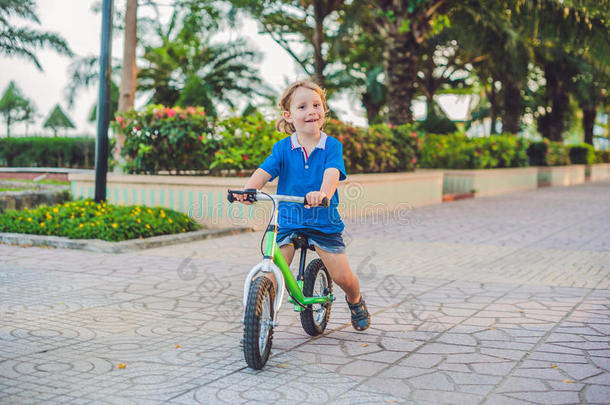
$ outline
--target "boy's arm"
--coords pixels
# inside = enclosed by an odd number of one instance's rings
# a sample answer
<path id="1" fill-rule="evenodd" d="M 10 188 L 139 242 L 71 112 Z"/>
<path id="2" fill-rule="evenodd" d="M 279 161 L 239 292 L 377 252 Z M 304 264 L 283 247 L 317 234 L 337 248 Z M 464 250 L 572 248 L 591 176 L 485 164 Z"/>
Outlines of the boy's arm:
<path id="1" fill-rule="evenodd" d="M 263 169 L 258 168 L 247 181 L 243 189 L 253 188 L 259 190 L 270 180 L 272 176 Z M 243 194 L 233 194 L 234 198 L 239 201 L 243 203 L 248 205 L 253 203 L 248 201 L 244 201 L 245 197 Z"/>
<path id="2" fill-rule="evenodd" d="M 262 188 L 271 178 L 272 176 L 264 170 L 260 168 L 258 168 L 247 181 L 244 187 L 245 189 L 250 188 L 254 188 L 258 190 Z"/>
<path id="3" fill-rule="evenodd" d="M 331 199 L 335 192 L 339 182 L 340 174 L 339 170 L 336 168 L 329 168 L 324 171 L 323 181 L 321 186 L 320 191 L 314 191 L 307 194 L 307 200 L 309 203 L 305 208 L 314 207 L 320 205 L 324 197 Z"/>

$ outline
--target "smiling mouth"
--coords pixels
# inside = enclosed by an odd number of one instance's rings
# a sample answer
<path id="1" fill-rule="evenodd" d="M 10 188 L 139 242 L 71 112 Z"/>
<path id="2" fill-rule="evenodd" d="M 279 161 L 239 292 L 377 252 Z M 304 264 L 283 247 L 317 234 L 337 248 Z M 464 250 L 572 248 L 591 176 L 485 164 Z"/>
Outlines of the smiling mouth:
<path id="1" fill-rule="evenodd" d="M 307 123 L 311 123 L 319 121 L 317 120 L 319 119 L 316 119 L 312 120 L 308 120 L 304 121 Z"/>

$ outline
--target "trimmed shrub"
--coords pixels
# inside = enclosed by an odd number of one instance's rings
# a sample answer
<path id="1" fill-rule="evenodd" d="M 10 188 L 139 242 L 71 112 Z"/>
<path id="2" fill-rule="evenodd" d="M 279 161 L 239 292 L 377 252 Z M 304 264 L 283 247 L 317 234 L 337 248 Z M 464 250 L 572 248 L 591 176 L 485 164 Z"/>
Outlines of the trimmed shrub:
<path id="1" fill-rule="evenodd" d="M 559 142 L 554 142 L 544 139 L 543 141 L 531 143 L 527 149 L 527 153 L 529 160 L 529 164 L 532 166 L 551 166 L 566 165 L 570 164 L 570 160 L 567 147 Z"/>
<path id="2" fill-rule="evenodd" d="M 198 230 L 202 227 L 186 215 L 175 211 L 158 207 L 150 208 L 143 206 L 116 206 L 103 203 L 96 203 L 89 199 L 50 206 L 43 205 L 34 209 L 16 210 L 8 210 L 0 215 L 0 232 L 61 236 L 73 239 L 100 239 L 108 241 L 118 241 Z"/>
<path id="3" fill-rule="evenodd" d="M 519 167 L 527 166 L 527 141 L 511 134 L 495 135 L 479 138 L 469 138 L 462 132 L 449 135 L 429 134 L 424 137 L 423 146 L 421 150 L 420 166 L 426 168 L 472 169 Z"/>
<path id="4" fill-rule="evenodd" d="M 589 165 L 594 163 L 595 159 L 595 150 L 593 146 L 588 144 L 583 143 L 578 145 L 572 146 L 569 149 L 569 154 L 570 160 L 572 164 L 584 164 Z"/>
<path id="5" fill-rule="evenodd" d="M 454 122 L 446 116 L 437 114 L 433 114 L 428 116 L 425 120 L 418 122 L 417 127 L 418 130 L 426 133 L 445 134 L 450 134 L 456 132 L 457 128 Z"/>
<path id="6" fill-rule="evenodd" d="M 90 169 L 94 167 L 95 145 L 95 139 L 84 137 L 21 137 L 17 138 L 6 138 L 0 139 L 0 166 L 17 167 L 57 167 L 86 168 Z"/>

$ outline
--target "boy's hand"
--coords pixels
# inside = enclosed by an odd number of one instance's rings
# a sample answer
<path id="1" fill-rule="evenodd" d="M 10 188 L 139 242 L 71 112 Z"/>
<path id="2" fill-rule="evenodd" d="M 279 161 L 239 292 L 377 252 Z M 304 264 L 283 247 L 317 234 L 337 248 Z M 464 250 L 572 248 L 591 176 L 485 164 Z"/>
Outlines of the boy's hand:
<path id="1" fill-rule="evenodd" d="M 306 197 L 308 204 L 305 205 L 305 208 L 317 207 L 317 206 L 321 205 L 323 199 L 327 197 L 324 192 L 318 191 L 312 191 L 307 194 Z"/>
<path id="2" fill-rule="evenodd" d="M 238 194 L 232 193 L 232 194 L 235 199 L 236 200 L 246 205 L 252 205 L 252 202 L 249 201 L 245 198 L 248 197 L 244 194 Z"/>

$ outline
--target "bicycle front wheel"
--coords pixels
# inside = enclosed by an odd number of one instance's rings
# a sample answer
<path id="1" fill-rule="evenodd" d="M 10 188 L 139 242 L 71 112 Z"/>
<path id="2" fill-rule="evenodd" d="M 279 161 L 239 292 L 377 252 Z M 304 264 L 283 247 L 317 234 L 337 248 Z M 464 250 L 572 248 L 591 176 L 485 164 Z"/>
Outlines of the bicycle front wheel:
<path id="1" fill-rule="evenodd" d="M 263 275 L 254 280 L 251 284 L 248 296 L 244 319 L 244 353 L 245 359 L 249 367 L 258 370 L 262 369 L 266 363 L 269 357 L 272 343 L 275 293 L 272 281 Z"/>

